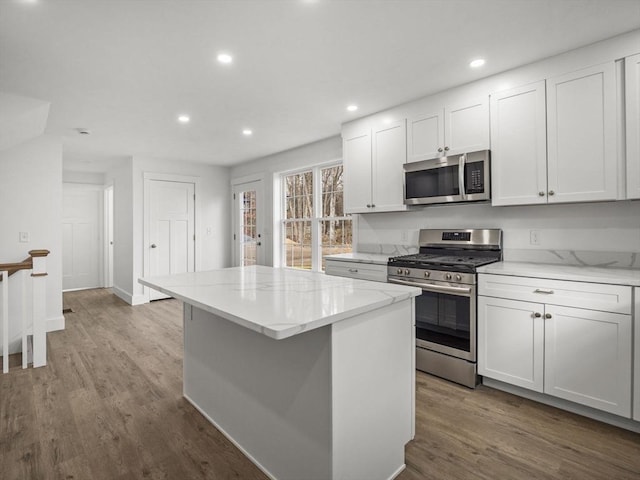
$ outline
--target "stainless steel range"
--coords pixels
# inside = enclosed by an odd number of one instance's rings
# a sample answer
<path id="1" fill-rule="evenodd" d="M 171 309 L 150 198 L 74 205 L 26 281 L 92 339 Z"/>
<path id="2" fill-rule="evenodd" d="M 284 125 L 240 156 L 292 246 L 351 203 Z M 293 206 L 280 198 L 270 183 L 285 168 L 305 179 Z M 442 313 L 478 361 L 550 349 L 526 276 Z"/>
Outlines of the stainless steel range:
<path id="1" fill-rule="evenodd" d="M 477 279 L 476 268 L 502 259 L 502 231 L 497 229 L 442 230 L 425 229 L 419 231 L 419 254 L 391 257 L 388 263 L 388 282 L 421 287 L 424 293 L 416 298 L 416 368 L 473 388 L 477 385 L 477 341 L 476 337 L 477 325 Z"/>

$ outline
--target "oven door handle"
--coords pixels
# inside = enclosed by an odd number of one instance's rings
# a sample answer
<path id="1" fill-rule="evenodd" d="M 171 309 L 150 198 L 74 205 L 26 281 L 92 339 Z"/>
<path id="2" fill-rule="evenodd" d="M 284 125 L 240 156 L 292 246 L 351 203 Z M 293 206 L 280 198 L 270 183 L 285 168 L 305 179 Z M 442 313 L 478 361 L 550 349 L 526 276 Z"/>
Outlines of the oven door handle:
<path id="1" fill-rule="evenodd" d="M 457 287 L 436 285 L 430 284 L 426 284 L 402 280 L 393 278 L 389 278 L 388 282 L 421 288 L 426 291 L 429 291 L 439 293 L 447 293 L 457 295 L 471 296 L 472 289 L 469 287 Z"/>

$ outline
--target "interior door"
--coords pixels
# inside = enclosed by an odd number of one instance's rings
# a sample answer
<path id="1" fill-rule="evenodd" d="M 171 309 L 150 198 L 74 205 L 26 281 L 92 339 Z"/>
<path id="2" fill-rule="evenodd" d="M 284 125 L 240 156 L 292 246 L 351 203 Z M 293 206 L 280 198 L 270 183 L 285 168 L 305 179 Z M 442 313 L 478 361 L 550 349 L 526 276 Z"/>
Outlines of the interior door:
<path id="1" fill-rule="evenodd" d="M 195 271 L 195 187 L 193 183 L 158 180 L 148 180 L 149 196 L 149 253 L 149 276 L 158 276 Z M 150 289 L 150 300 L 169 298 L 165 295 Z"/>
<path id="2" fill-rule="evenodd" d="M 62 222 L 63 242 L 63 290 L 75 290 L 101 287 L 100 266 L 102 259 L 101 241 L 102 195 L 102 187 L 97 185 L 64 183 L 63 188 L 63 218 Z"/>
<path id="3" fill-rule="evenodd" d="M 234 265 L 239 266 L 265 265 L 265 248 L 263 234 L 263 227 L 262 182 L 258 180 L 233 186 L 233 199 L 234 231 L 233 235 L 234 245 Z"/>

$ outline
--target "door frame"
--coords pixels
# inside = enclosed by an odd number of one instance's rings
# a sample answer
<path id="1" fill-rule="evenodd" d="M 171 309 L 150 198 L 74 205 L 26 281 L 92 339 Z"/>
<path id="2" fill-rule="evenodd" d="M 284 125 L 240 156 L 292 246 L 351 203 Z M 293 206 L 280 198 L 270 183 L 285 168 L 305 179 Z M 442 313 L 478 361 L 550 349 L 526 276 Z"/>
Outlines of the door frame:
<path id="1" fill-rule="evenodd" d="M 143 276 L 148 277 L 150 273 L 150 251 L 146 247 L 150 242 L 150 181 L 164 181 L 180 183 L 190 183 L 194 184 L 194 193 L 195 197 L 194 206 L 194 232 L 195 236 L 194 251 L 194 271 L 200 270 L 201 262 L 201 255 L 199 245 L 201 236 L 200 236 L 198 220 L 200 211 L 199 195 L 198 194 L 200 187 L 200 178 L 195 176 L 190 176 L 175 174 L 144 172 L 143 177 L 143 241 L 141 246 L 143 251 Z M 143 286 L 144 303 L 150 303 L 150 291 L 149 287 Z"/>
<path id="2" fill-rule="evenodd" d="M 103 251 L 104 265 L 103 270 L 104 274 L 103 279 L 103 288 L 109 288 L 113 287 L 113 277 L 114 261 L 113 254 L 116 250 L 109 244 L 110 238 L 114 238 L 114 231 L 115 226 L 114 217 L 114 197 L 115 193 L 114 180 L 104 186 L 103 195 L 104 217 L 103 233 Z"/>
<path id="3" fill-rule="evenodd" d="M 262 174 L 258 174 L 235 178 L 231 180 L 231 213 L 232 219 L 231 223 L 232 229 L 231 235 L 232 249 L 232 266 L 240 266 L 238 261 L 239 257 L 238 241 L 232 237 L 236 234 L 239 227 L 238 221 L 239 215 L 237 200 L 233 198 L 237 189 L 249 184 L 258 184 L 259 188 L 256 195 L 257 213 L 256 211 L 257 219 L 256 231 L 261 234 L 261 248 L 256 253 L 256 265 L 267 265 L 267 249 L 271 248 L 270 242 L 268 241 L 269 235 L 267 235 L 268 230 L 266 225 L 268 225 L 265 206 L 266 197 L 265 192 L 265 182 Z"/>

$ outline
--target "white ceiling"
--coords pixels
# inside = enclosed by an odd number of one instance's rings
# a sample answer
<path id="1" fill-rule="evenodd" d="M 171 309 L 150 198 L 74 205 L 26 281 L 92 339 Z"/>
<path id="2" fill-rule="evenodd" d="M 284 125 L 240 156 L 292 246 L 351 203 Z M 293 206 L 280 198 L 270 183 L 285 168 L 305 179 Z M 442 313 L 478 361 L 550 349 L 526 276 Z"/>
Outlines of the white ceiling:
<path id="1" fill-rule="evenodd" d="M 231 165 L 339 134 L 341 123 L 429 94 L 622 33 L 640 28 L 640 0 L 287 0 L 232 0 L 0 0 L 0 91 L 52 101 L 47 132 L 64 137 L 64 166 L 96 171 L 125 156 L 143 156 Z M 219 51 L 230 51 L 235 58 L 233 65 L 223 66 L 214 60 Z M 468 61 L 480 56 L 488 60 L 481 70 L 470 70 Z M 188 126 L 175 122 L 179 113 L 191 115 Z M 356 113 L 345 112 L 346 105 L 353 102 L 361 107 Z M 247 139 L 240 130 L 251 127 L 255 134 Z M 78 135 L 76 128 L 89 128 L 91 136 Z"/>

